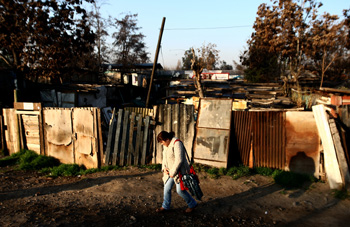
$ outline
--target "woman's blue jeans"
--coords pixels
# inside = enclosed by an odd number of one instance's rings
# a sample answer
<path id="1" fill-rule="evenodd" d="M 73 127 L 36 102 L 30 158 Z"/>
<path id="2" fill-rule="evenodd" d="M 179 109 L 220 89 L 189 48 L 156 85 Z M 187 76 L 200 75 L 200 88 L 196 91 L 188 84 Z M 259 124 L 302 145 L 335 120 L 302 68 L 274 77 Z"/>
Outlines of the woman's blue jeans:
<path id="1" fill-rule="evenodd" d="M 169 178 L 165 184 L 164 187 L 164 199 L 162 205 L 163 208 L 168 210 L 169 208 L 170 210 L 171 200 L 171 190 L 175 182 L 173 178 Z M 197 204 L 197 203 L 186 190 L 182 191 L 181 188 L 180 184 L 176 184 L 176 190 L 179 195 L 184 199 L 187 204 L 189 208 L 194 208 Z"/>

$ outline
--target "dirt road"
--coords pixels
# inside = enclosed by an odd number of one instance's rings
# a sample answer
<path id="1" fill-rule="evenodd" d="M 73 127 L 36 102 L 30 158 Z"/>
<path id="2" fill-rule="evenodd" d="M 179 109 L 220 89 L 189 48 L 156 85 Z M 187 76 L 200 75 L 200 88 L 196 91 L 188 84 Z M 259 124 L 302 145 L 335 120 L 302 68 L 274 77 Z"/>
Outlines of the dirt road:
<path id="1" fill-rule="evenodd" d="M 69 177 L 49 178 L 35 172 L 14 171 L 10 168 L 0 168 L 0 226 L 7 226 L 331 226 L 348 226 L 350 222 L 350 200 L 339 200 L 335 198 L 326 183 L 314 183 L 305 190 L 285 190 L 274 183 L 272 178 L 255 175 L 234 180 L 226 175 L 217 179 L 211 179 L 204 173 L 199 173 L 204 196 L 197 209 L 191 214 L 185 214 L 185 202 L 173 191 L 173 207 L 172 211 L 162 214 L 155 213 L 155 209 L 161 206 L 162 198 L 162 188 L 161 173 L 153 170 L 130 167 L 124 170 L 101 172 L 78 177 Z"/>

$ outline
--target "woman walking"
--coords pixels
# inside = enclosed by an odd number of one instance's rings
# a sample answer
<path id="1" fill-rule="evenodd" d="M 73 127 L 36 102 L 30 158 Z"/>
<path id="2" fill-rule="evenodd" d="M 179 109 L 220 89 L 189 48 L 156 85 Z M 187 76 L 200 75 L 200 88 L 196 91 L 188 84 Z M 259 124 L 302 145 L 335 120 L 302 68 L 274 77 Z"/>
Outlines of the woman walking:
<path id="1" fill-rule="evenodd" d="M 181 190 L 179 175 L 179 173 L 182 175 L 189 172 L 190 168 L 185 156 L 186 151 L 184 146 L 182 142 L 174 136 L 174 132 L 161 131 L 157 137 L 157 141 L 164 146 L 163 155 L 162 167 L 164 187 L 164 196 L 163 200 L 162 207 L 157 209 L 156 212 L 162 212 L 166 211 L 170 209 L 171 201 L 171 190 L 174 184 L 176 184 L 176 190 L 179 195 L 184 199 L 188 207 L 185 211 L 186 213 L 190 213 L 196 208 L 198 204 L 186 190 Z"/>

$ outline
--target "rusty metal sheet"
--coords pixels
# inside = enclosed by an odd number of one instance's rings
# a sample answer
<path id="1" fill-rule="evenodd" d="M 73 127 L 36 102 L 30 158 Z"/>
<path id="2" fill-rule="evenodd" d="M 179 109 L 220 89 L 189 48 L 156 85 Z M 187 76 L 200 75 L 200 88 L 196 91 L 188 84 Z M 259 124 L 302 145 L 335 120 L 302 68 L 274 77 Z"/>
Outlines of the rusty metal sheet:
<path id="1" fill-rule="evenodd" d="M 252 141 L 253 145 L 252 149 L 254 157 L 254 165 L 260 167 L 264 167 L 284 169 L 285 167 L 285 130 L 284 125 L 285 115 L 284 111 L 265 111 L 261 112 L 260 111 L 256 112 L 251 112 L 252 116 Z"/>
<path id="2" fill-rule="evenodd" d="M 57 145 L 64 145 L 66 146 L 72 143 L 72 130 L 71 113 L 71 109 L 64 109 L 60 108 L 62 109 L 44 109 L 43 113 L 44 117 L 44 128 L 46 135 L 46 139 L 48 143 L 51 143 Z"/>
<path id="3" fill-rule="evenodd" d="M 212 165 L 218 167 L 226 167 L 227 165 L 229 141 L 230 132 L 227 130 L 217 130 L 213 129 L 209 130 L 205 128 L 198 128 L 196 137 L 194 157 L 195 162 L 199 162 L 199 163 Z"/>
<path id="4" fill-rule="evenodd" d="M 72 143 L 68 145 L 57 145 L 50 143 L 45 143 L 45 147 L 47 155 L 50 156 L 57 158 L 62 163 L 67 164 L 71 164 L 75 163 L 74 160 L 73 147 L 73 143 Z"/>
<path id="5" fill-rule="evenodd" d="M 313 113 L 311 112 L 301 112 L 287 111 L 286 114 L 286 166 L 287 170 L 304 173 L 311 174 L 318 178 L 319 172 L 320 146 L 320 139 L 317 128 Z"/>
<path id="6" fill-rule="evenodd" d="M 251 166 L 285 169 L 285 133 L 284 120 L 285 116 L 284 111 L 251 111 L 247 112 L 237 111 L 233 111 L 233 116 L 234 138 L 237 144 L 236 147 L 238 156 L 244 165 Z M 237 154 L 232 157 L 237 157 Z M 233 160 L 235 163 L 237 160 Z"/>
<path id="7" fill-rule="evenodd" d="M 72 140 L 72 128 L 71 109 L 55 108 L 44 108 L 43 113 L 44 134 L 45 148 L 46 152 L 45 152 L 48 156 L 52 156 L 58 159 L 63 163 L 68 164 L 74 163 L 73 145 Z"/>
<path id="8" fill-rule="evenodd" d="M 77 137 L 75 143 L 75 150 L 83 154 L 85 154 L 89 155 L 93 152 L 92 143 L 93 138 L 92 137 L 79 134 L 77 134 Z"/>
<path id="9" fill-rule="evenodd" d="M 79 165 L 83 165 L 87 168 L 98 168 L 98 158 L 97 154 L 98 154 L 97 146 L 95 146 L 98 142 L 95 127 L 96 129 L 96 121 L 95 123 L 96 118 L 95 113 L 96 113 L 95 108 L 74 108 L 72 112 L 73 132 L 75 134 L 74 147 L 75 159 L 75 163 Z"/>
<path id="10" fill-rule="evenodd" d="M 194 161 L 200 163 L 218 167 L 227 167 L 228 161 L 231 122 L 232 108 L 232 99 L 225 99 L 205 98 L 200 100 L 199 114 L 198 115 L 196 134 L 194 146 Z"/>
<path id="11" fill-rule="evenodd" d="M 227 129 L 229 130 L 231 126 L 232 99 L 215 99 L 205 98 L 200 100 L 200 107 L 197 124 L 198 122 L 198 127 L 205 128 Z"/>
<path id="12" fill-rule="evenodd" d="M 73 111 L 73 127 L 75 132 L 83 135 L 92 137 L 94 134 L 94 116 L 93 111 L 89 108 L 74 108 Z"/>

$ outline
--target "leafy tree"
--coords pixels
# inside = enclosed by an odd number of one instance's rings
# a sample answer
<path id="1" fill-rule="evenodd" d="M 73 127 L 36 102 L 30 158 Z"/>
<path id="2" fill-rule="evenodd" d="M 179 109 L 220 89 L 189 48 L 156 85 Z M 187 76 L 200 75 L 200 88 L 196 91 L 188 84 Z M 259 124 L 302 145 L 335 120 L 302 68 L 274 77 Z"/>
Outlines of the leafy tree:
<path id="1" fill-rule="evenodd" d="M 190 48 L 189 49 L 185 51 L 184 56 L 183 58 L 182 56 L 182 69 L 186 70 L 190 70 L 191 68 L 191 64 L 192 64 L 191 60 L 193 59 L 192 47 Z"/>
<path id="2" fill-rule="evenodd" d="M 321 78 L 321 82 L 320 87 L 322 87 L 325 73 L 334 62 L 345 54 L 344 46 L 346 45 L 346 34 L 344 28 L 344 21 L 340 23 L 335 22 L 339 19 L 338 16 L 325 13 L 320 20 L 315 20 L 308 36 L 308 43 L 310 47 L 306 49 L 307 53 L 314 61 L 320 70 Z"/>
<path id="3" fill-rule="evenodd" d="M 215 69 L 219 59 L 219 51 L 215 48 L 217 47 L 216 44 L 214 44 L 208 43 L 206 46 L 205 42 L 201 47 L 197 49 L 199 57 L 201 60 L 203 67 L 208 70 L 212 70 Z"/>
<path id="4" fill-rule="evenodd" d="M 115 55 L 115 62 L 127 66 L 134 63 L 145 63 L 149 61 L 149 54 L 146 50 L 146 46 L 143 40 L 145 36 L 138 31 L 142 28 L 137 27 L 137 14 L 128 14 L 123 18 L 119 20 L 116 17 L 114 26 L 115 26 L 118 32 L 113 33 L 114 40 L 113 44 L 116 48 Z"/>
<path id="5" fill-rule="evenodd" d="M 278 55 L 274 53 L 269 52 L 267 49 L 250 47 L 250 51 L 245 51 L 241 58 L 242 65 L 247 66 L 246 69 L 242 68 L 245 74 L 245 79 L 251 82 L 257 83 L 258 82 L 269 82 L 279 77 L 280 73 L 280 66 L 278 62 Z"/>
<path id="6" fill-rule="evenodd" d="M 287 65 L 291 75 L 293 76 L 297 83 L 303 69 L 305 58 L 305 49 L 307 44 L 306 39 L 306 31 L 310 26 L 310 22 L 316 18 L 317 9 L 323 5 L 313 0 L 303 0 L 299 6 L 298 2 L 291 0 L 277 0 L 279 1 L 274 1 L 272 6 L 268 6 L 267 4 L 261 4 L 258 9 L 258 17 L 257 17 L 253 27 L 255 30 L 251 38 L 248 42 L 249 46 L 253 48 L 266 50 L 270 53 L 278 53 L 279 61 L 283 62 Z"/>
<path id="7" fill-rule="evenodd" d="M 232 70 L 233 68 L 233 66 L 231 65 L 229 65 L 225 62 L 227 61 L 222 61 L 220 66 L 219 69 L 224 70 Z"/>
<path id="8" fill-rule="evenodd" d="M 39 76 L 43 76 L 50 77 L 53 81 L 57 81 L 63 77 L 62 73 L 62 69 L 69 67 L 74 67 L 78 64 L 84 64 L 84 61 L 78 61 L 85 58 L 84 54 L 90 53 L 94 39 L 94 34 L 90 29 L 87 23 L 87 15 L 85 10 L 81 7 L 84 2 L 90 3 L 94 0 L 86 0 L 82 1 L 70 0 L 63 1 L 53 0 L 32 1 L 24 0 L 0 0 L 0 59 L 6 66 L 14 71 L 20 76 L 22 72 L 26 71 L 26 77 L 30 79 L 35 79 Z"/>

